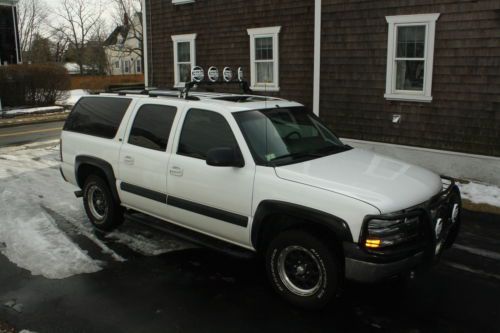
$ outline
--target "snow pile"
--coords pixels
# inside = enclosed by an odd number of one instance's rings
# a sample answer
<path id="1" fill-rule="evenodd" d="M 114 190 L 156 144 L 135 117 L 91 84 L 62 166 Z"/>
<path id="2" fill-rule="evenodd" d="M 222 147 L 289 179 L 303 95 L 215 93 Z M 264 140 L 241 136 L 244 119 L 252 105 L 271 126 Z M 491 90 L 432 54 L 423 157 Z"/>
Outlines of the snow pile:
<path id="1" fill-rule="evenodd" d="M 500 207 L 500 188 L 496 186 L 474 182 L 470 182 L 465 184 L 462 183 L 458 183 L 461 193 L 463 199 L 466 199 L 476 204 L 487 204 L 493 206 Z"/>
<path id="2" fill-rule="evenodd" d="M 59 152 L 58 141 L 53 141 L 44 148 L 29 145 L 0 149 L 0 253 L 6 256 L 11 261 L 37 275 L 42 275 L 48 278 L 63 278 L 77 274 L 94 272 L 101 269 L 102 263 L 89 257 L 85 251 L 72 241 L 71 237 L 78 235 L 84 236 L 94 243 L 106 255 L 112 260 L 122 262 L 127 260 L 110 248 L 114 243 L 124 244 L 136 252 L 145 255 L 152 256 L 193 247 L 192 245 L 177 240 L 168 235 L 153 231 L 149 228 L 132 223 L 126 223 L 104 239 L 98 238 L 84 211 L 82 201 L 74 196 L 75 187 L 65 182 L 59 172 Z"/>
<path id="3" fill-rule="evenodd" d="M 59 105 L 72 106 L 76 104 L 82 96 L 84 96 L 89 95 L 88 91 L 81 89 L 77 89 L 75 90 L 70 90 L 68 93 L 67 97 L 56 102 Z"/>
<path id="4" fill-rule="evenodd" d="M 73 202 L 71 189 L 54 191 L 54 186 L 62 185 L 62 181 L 51 176 L 57 173 L 57 149 L 53 148 L 26 150 L 4 154 L 0 151 L 0 241 L 1 247 L 0 252 L 17 265 L 30 271 L 35 275 L 43 275 L 44 277 L 58 279 L 81 273 L 92 273 L 101 269 L 99 263 L 88 256 L 59 229 L 52 218 L 40 206 L 44 204 L 51 204 L 56 209 L 76 212 L 81 209 L 77 202 Z"/>

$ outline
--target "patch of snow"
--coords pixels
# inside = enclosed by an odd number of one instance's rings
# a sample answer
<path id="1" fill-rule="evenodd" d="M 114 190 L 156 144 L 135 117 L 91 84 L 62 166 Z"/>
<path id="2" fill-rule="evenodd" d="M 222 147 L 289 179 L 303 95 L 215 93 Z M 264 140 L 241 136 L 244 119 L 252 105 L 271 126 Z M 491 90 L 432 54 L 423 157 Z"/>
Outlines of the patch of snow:
<path id="1" fill-rule="evenodd" d="M 5 244 L 1 248 L 1 253 L 20 267 L 27 269 L 34 275 L 41 275 L 47 278 L 59 279 L 77 274 L 97 272 L 101 269 L 99 262 L 92 259 L 59 229 L 52 218 L 41 208 L 41 204 L 47 204 L 52 206 L 56 209 L 68 212 L 77 212 L 81 210 L 81 204 L 75 202 L 71 187 L 62 188 L 63 182 L 60 176 L 56 178 L 58 162 L 58 150 L 56 146 L 47 148 L 26 150 L 22 149 L 17 152 L 10 150 L 5 154 L 0 149 L 0 243 Z M 54 192 L 54 186 L 59 188 Z"/>
<path id="2" fill-rule="evenodd" d="M 126 245 L 133 250 L 145 256 L 156 256 L 170 252 L 196 247 L 192 245 L 172 238 L 170 236 L 160 232 L 153 233 L 146 230 L 140 225 L 131 224 L 127 224 L 108 234 L 106 237 L 122 244 Z"/>
<path id="3" fill-rule="evenodd" d="M 90 258 L 87 253 L 70 239 L 75 235 L 83 235 L 100 247 L 103 253 L 108 255 L 114 260 L 120 262 L 127 260 L 110 248 L 113 243 L 121 243 L 141 254 L 150 256 L 193 247 L 189 244 L 143 226 L 128 222 L 104 239 L 98 238 L 84 211 L 82 200 L 74 196 L 74 192 L 77 188 L 65 182 L 59 172 L 59 153 L 58 140 L 47 142 L 14 147 L 0 148 L 0 253 L 4 254 L 11 261 L 35 274 L 39 274 L 51 278 L 62 278 L 77 274 L 94 272 L 101 269 L 101 262 Z"/>
<path id="4" fill-rule="evenodd" d="M 19 332 L 20 333 L 38 333 L 36 332 L 24 329 Z"/>
<path id="5" fill-rule="evenodd" d="M 461 193 L 463 199 L 466 199 L 476 204 L 487 204 L 493 206 L 500 207 L 500 187 L 492 185 L 475 182 L 465 183 L 467 184 L 458 183 Z"/>
<path id="6" fill-rule="evenodd" d="M 30 108 L 16 109 L 4 110 L 2 113 L 9 116 L 27 114 L 45 113 L 50 112 L 61 112 L 63 111 L 63 107 L 57 106 L 49 106 L 45 107 L 38 107 Z"/>
<path id="7" fill-rule="evenodd" d="M 4 190 L 0 195 L 2 218 L 0 225 L 0 241 L 6 245 L 1 251 L 10 261 L 15 263 L 19 266 L 28 270 L 34 275 L 42 275 L 47 278 L 59 279 L 82 273 L 91 273 L 99 271 L 101 267 L 98 263 L 89 257 L 60 230 L 50 216 L 44 213 L 28 199 L 24 200 L 15 193 L 9 190 Z"/>
<path id="8" fill-rule="evenodd" d="M 87 90 L 80 89 L 76 89 L 74 90 L 70 90 L 67 95 L 66 98 L 60 100 L 55 103 L 59 105 L 72 106 L 76 104 L 82 96 L 90 95 L 89 94 Z"/>

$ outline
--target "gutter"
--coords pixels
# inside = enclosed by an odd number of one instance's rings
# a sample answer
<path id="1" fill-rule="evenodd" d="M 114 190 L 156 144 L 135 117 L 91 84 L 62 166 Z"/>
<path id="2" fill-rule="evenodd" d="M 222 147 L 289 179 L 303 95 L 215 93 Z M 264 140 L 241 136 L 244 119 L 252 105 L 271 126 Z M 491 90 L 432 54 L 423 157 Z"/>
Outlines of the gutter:
<path id="1" fill-rule="evenodd" d="M 322 7 L 321 0 L 315 0 L 314 28 L 314 60 L 313 83 L 313 113 L 319 117 L 320 91 L 320 76 L 321 64 L 320 65 L 321 58 L 321 21 Z"/>

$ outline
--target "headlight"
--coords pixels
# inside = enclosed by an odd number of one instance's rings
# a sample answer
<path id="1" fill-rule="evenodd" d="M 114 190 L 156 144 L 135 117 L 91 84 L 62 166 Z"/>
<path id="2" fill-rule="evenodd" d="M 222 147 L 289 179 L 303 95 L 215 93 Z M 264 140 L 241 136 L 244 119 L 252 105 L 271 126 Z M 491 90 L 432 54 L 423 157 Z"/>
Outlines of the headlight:
<path id="1" fill-rule="evenodd" d="M 408 242 L 416 239 L 419 237 L 421 229 L 419 216 L 411 217 L 391 220 L 387 219 L 379 219 L 375 218 L 368 221 L 367 236 L 365 242 L 365 246 L 368 248 L 383 248 Z"/>

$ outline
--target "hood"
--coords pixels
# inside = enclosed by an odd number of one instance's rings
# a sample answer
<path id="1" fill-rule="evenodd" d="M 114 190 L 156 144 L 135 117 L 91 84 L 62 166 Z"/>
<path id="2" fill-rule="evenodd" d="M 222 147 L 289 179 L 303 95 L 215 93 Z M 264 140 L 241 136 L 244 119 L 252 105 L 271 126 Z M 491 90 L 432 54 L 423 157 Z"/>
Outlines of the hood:
<path id="1" fill-rule="evenodd" d="M 360 149 L 352 149 L 348 151 L 300 163 L 276 167 L 275 170 L 278 177 L 284 179 L 328 190 L 361 200 L 376 207 L 383 213 L 396 212 L 422 203 L 441 191 L 442 185 L 440 177 L 436 174 L 426 169 L 397 160 Z"/>

